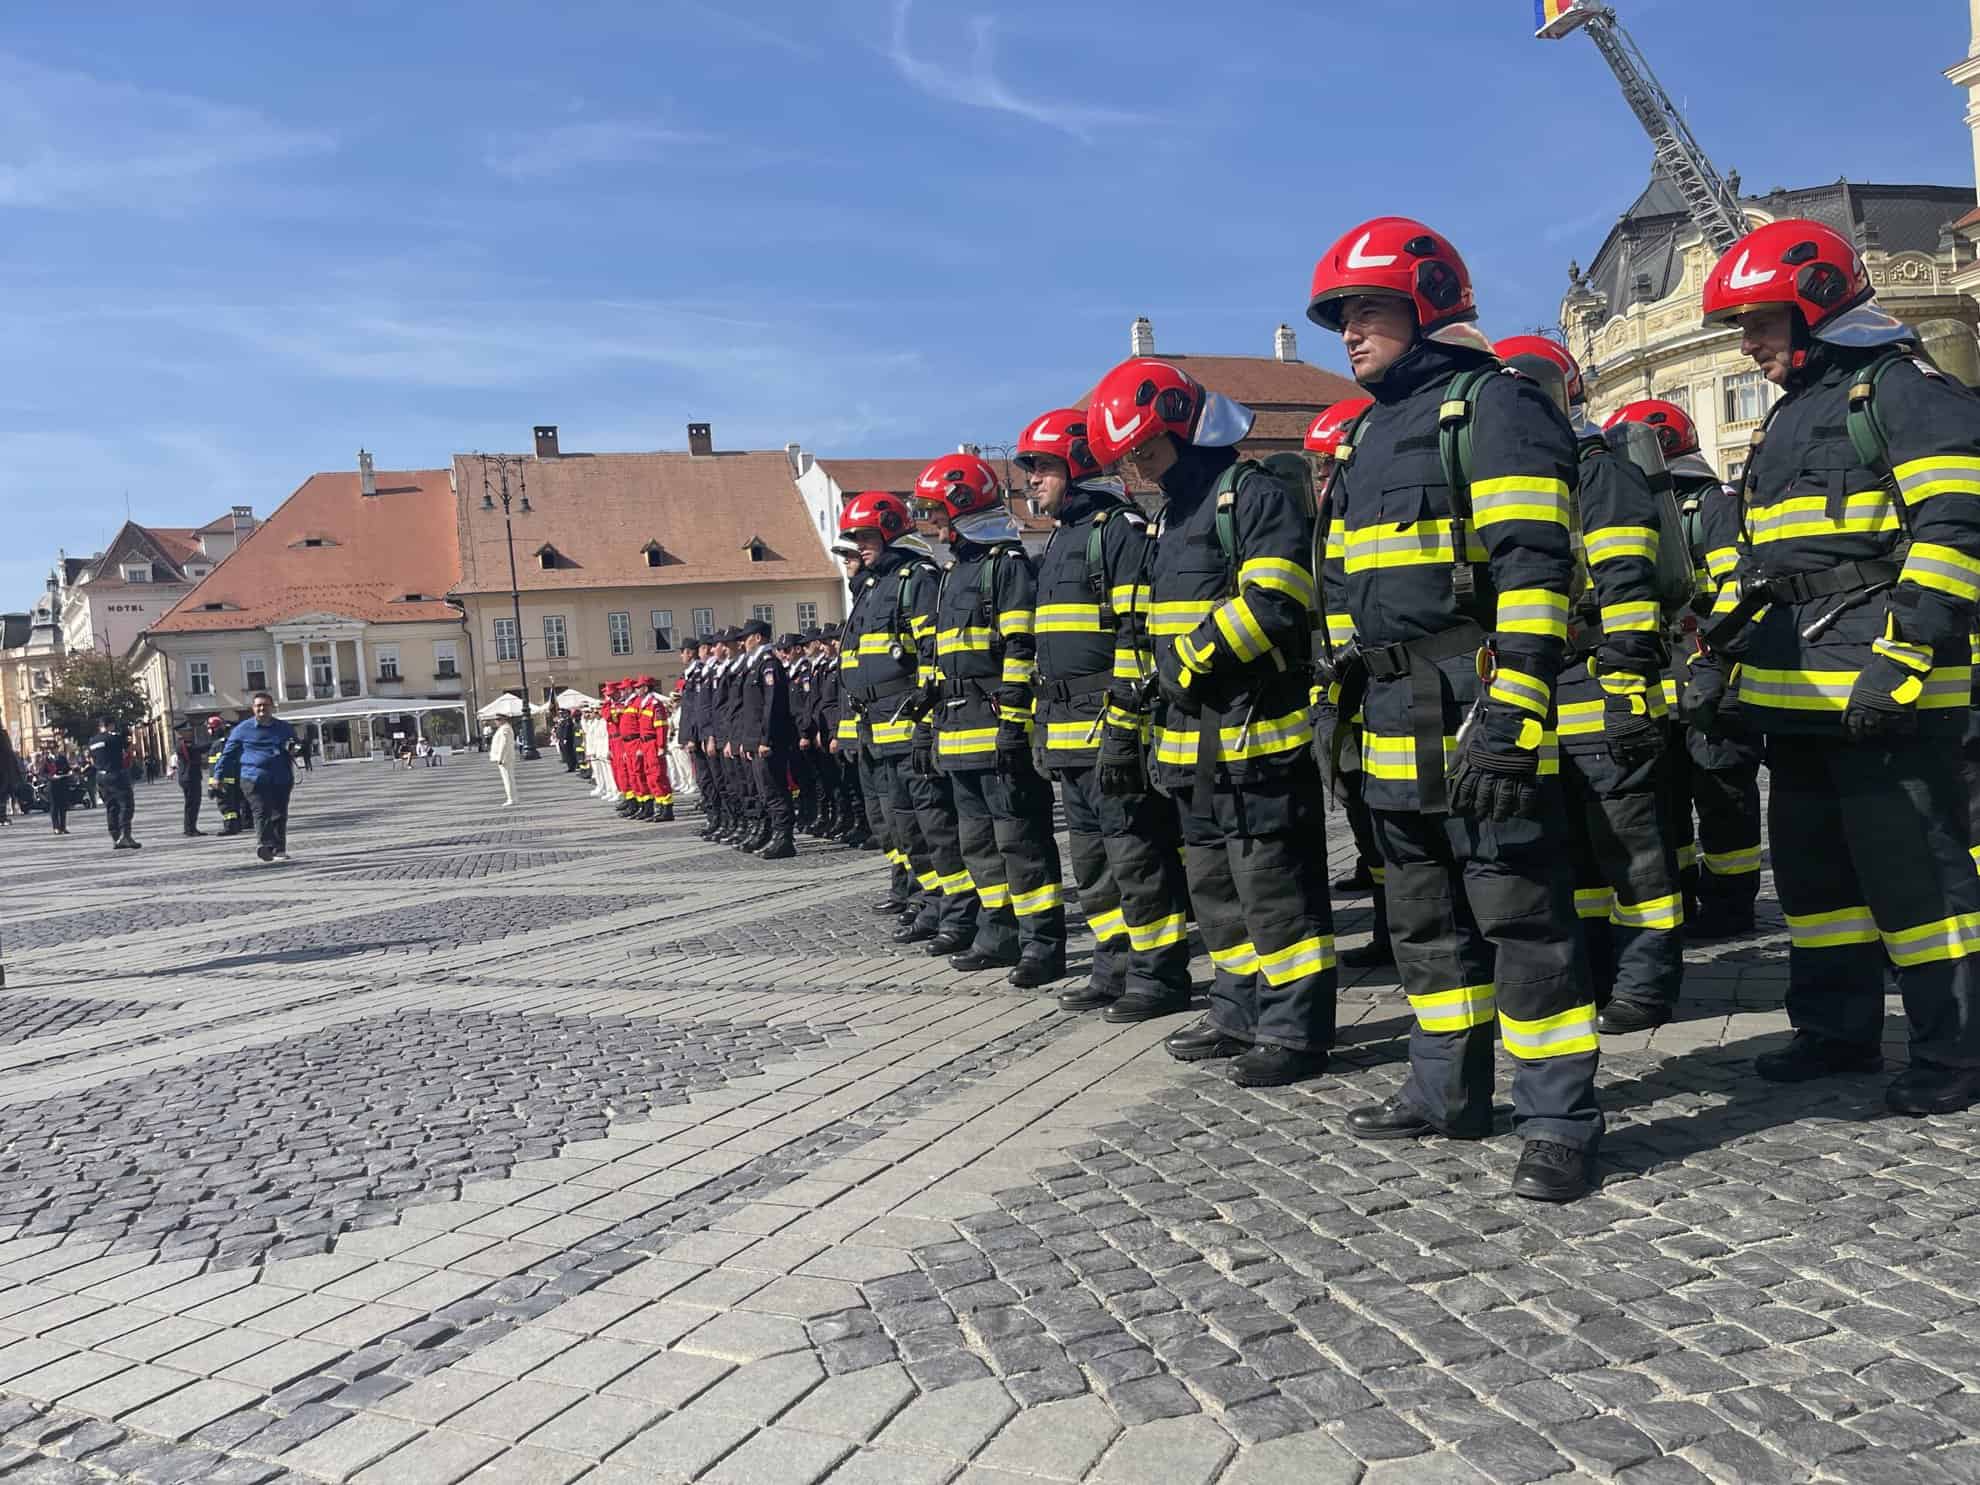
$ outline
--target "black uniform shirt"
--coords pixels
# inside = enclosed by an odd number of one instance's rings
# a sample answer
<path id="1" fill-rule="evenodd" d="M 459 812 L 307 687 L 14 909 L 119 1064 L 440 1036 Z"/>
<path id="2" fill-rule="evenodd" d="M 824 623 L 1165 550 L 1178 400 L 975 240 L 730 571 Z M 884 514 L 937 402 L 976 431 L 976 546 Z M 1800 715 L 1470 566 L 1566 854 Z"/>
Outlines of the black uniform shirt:
<path id="1" fill-rule="evenodd" d="M 86 743 L 87 754 L 99 777 L 106 780 L 122 781 L 126 776 L 126 761 L 130 746 L 128 735 L 120 730 L 111 729 L 97 732 Z"/>

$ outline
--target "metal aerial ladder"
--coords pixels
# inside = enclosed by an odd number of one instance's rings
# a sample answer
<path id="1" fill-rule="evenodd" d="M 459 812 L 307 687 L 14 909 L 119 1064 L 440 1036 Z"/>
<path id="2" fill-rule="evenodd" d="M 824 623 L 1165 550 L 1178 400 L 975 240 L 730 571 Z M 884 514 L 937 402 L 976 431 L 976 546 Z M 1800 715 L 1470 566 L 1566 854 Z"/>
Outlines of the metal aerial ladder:
<path id="1" fill-rule="evenodd" d="M 1722 253 L 1750 229 L 1739 201 L 1700 146 L 1682 114 L 1656 78 L 1645 56 L 1618 19 L 1615 10 L 1595 0 L 1535 0 L 1538 37 L 1553 41 L 1581 29 L 1589 35 L 1614 74 L 1629 105 L 1651 138 L 1657 163 L 1681 193 L 1689 215 L 1715 253 Z"/>

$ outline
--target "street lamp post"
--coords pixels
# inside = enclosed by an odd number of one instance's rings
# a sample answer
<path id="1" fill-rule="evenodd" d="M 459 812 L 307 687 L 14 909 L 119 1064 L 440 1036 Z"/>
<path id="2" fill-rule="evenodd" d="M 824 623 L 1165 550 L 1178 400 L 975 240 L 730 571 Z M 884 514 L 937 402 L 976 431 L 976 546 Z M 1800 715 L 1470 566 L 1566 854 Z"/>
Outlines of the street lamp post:
<path id="1" fill-rule="evenodd" d="M 526 480 L 522 461 L 517 456 L 495 456 L 493 460 L 499 474 L 499 497 L 504 517 L 508 562 L 511 584 L 512 612 L 515 627 L 523 706 L 522 727 L 523 739 L 522 758 L 534 761 L 541 756 L 535 744 L 526 659 L 526 646 L 520 612 L 520 602 L 511 513 L 511 499 L 519 499 L 525 512 L 529 509 L 526 493 Z M 484 486 L 484 504 L 490 503 L 489 456 L 481 455 Z M 516 473 L 516 488 L 512 495 L 509 475 L 512 464 Z"/>

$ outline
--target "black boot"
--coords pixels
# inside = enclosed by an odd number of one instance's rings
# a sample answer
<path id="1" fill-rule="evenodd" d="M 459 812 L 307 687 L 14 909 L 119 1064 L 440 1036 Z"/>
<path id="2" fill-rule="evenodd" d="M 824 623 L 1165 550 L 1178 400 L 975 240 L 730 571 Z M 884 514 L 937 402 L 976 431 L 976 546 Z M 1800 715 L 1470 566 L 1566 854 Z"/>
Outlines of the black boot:
<path id="1" fill-rule="evenodd" d="M 1755 1070 L 1764 1080 L 1787 1083 L 1802 1082 L 1839 1074 L 1875 1072 L 1881 1070 L 1883 1061 L 1879 1047 L 1874 1044 L 1863 1046 L 1829 1040 L 1806 1032 L 1795 1035 L 1787 1047 L 1760 1055 L 1755 1061 Z"/>
<path id="2" fill-rule="evenodd" d="M 995 969 L 1010 969 L 1018 962 L 1012 957 L 981 953 L 971 948 L 952 955 L 949 960 L 950 967 L 962 972 L 977 972 Z M 929 950 L 932 955 L 935 951 L 932 943 Z"/>
<path id="3" fill-rule="evenodd" d="M 1187 1012 L 1191 1005 L 1192 993 L 1188 987 L 1180 990 L 1167 989 L 1157 992 L 1135 992 L 1124 995 L 1104 1010 L 1102 1019 L 1115 1024 L 1128 1024 Z"/>
<path id="4" fill-rule="evenodd" d="M 1438 1135 L 1456 1139 L 1479 1139 L 1491 1134 L 1489 1116 L 1479 1125 L 1442 1129 L 1398 1095 L 1394 1095 L 1382 1104 L 1363 1107 L 1350 1112 L 1347 1121 L 1348 1132 L 1361 1138 L 1373 1140 L 1415 1138 Z"/>
<path id="5" fill-rule="evenodd" d="M 123 848 L 133 850 L 141 849 L 141 844 L 135 841 L 127 828 L 120 838 L 120 844 Z"/>
<path id="6" fill-rule="evenodd" d="M 1231 1064 L 1229 1075 L 1235 1084 L 1250 1087 L 1270 1087 L 1283 1086 L 1319 1075 L 1326 1068 L 1327 1054 L 1323 1051 L 1303 1051 L 1274 1046 L 1258 1045 L 1237 1057 Z"/>
<path id="7" fill-rule="evenodd" d="M 1513 1194 L 1529 1199 L 1552 1202 L 1572 1201 L 1588 1192 L 1592 1184 L 1591 1159 L 1586 1151 L 1544 1139 L 1528 1139 L 1525 1144 L 1512 1180 Z"/>
<path id="8" fill-rule="evenodd" d="M 1674 1012 L 1669 1006 L 1617 997 L 1610 1000 L 1600 1013 L 1598 1020 L 1598 1030 L 1603 1033 L 1617 1035 L 1636 1033 L 1664 1025 L 1671 1021 Z"/>
<path id="9" fill-rule="evenodd" d="M 777 834 L 761 852 L 760 859 L 767 861 L 793 858 L 797 854 L 793 838 L 789 832 Z"/>
<path id="10" fill-rule="evenodd" d="M 1215 1028 L 1205 1016 L 1189 1026 L 1172 1033 L 1165 1039 L 1164 1046 L 1171 1056 L 1182 1061 L 1198 1061 L 1237 1056 L 1249 1050 L 1250 1044 L 1225 1034 Z"/>
<path id="11" fill-rule="evenodd" d="M 1120 986 L 1100 985 L 1090 983 L 1059 993 L 1057 1003 L 1061 1009 L 1071 1013 L 1080 1013 L 1109 1008 L 1122 998 L 1123 992 Z"/>
<path id="12" fill-rule="evenodd" d="M 1006 977 L 1007 982 L 1016 988 L 1024 989 L 1037 988 L 1065 977 L 1066 971 L 1064 957 L 1053 959 L 1021 959 Z"/>
<path id="13" fill-rule="evenodd" d="M 676 819 L 672 803 L 658 807 L 654 816 L 655 821 L 659 823 L 671 823 Z"/>
<path id="14" fill-rule="evenodd" d="M 1915 1061 L 1908 1069 L 1897 1076 L 1887 1090 L 1886 1103 L 1891 1112 L 1913 1116 L 1962 1112 L 1980 1101 L 1980 1069 L 1948 1066 Z"/>

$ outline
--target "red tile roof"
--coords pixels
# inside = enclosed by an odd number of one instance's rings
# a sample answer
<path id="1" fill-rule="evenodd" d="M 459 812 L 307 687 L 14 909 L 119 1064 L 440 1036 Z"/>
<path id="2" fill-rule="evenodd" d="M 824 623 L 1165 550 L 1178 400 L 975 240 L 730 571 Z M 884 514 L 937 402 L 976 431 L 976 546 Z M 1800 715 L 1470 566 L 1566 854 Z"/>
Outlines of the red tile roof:
<path id="1" fill-rule="evenodd" d="M 1173 364 L 1200 380 L 1205 386 L 1256 410 L 1299 408 L 1316 412 L 1342 399 L 1362 395 L 1356 383 L 1347 378 L 1302 361 L 1282 361 L 1272 357 L 1174 354 L 1159 351 L 1156 358 Z M 1076 403 L 1083 407 L 1091 400 L 1091 388 Z"/>
<path id="2" fill-rule="evenodd" d="M 152 526 L 143 528 L 173 562 L 182 568 L 186 563 L 202 556 L 198 546 L 198 537 L 202 528 L 168 528 Z"/>
<path id="3" fill-rule="evenodd" d="M 920 474 L 939 453 L 935 453 L 924 459 L 890 458 L 868 458 L 854 459 L 822 458 L 818 460 L 844 495 L 849 496 L 868 490 L 886 491 L 904 496 L 911 493 Z"/>
<path id="4" fill-rule="evenodd" d="M 309 478 L 223 562 L 150 629 L 155 634 L 261 629 L 305 614 L 329 613 L 376 623 L 452 620 L 459 611 L 441 600 L 460 576 L 453 495 L 447 469 L 376 473 L 377 495 L 363 496 L 356 471 L 321 473 Z M 411 593 L 431 595 L 420 602 L 404 600 Z"/>
<path id="5" fill-rule="evenodd" d="M 788 455 L 778 452 L 580 454 L 523 461 L 522 484 L 533 509 L 512 508 L 519 587 L 528 591 L 749 581 L 841 581 L 839 566 L 831 560 L 792 479 Z M 507 593 L 509 586 L 508 555 L 501 508 L 482 508 L 483 469 L 477 456 L 463 454 L 454 460 L 461 491 L 457 520 L 462 573 L 452 592 Z M 547 543 L 559 554 L 556 567 L 545 570 L 531 555 Z M 657 540 L 669 560 L 649 567 L 644 548 Z M 768 561 L 753 561 L 748 546 L 756 538 L 768 549 Z"/>

